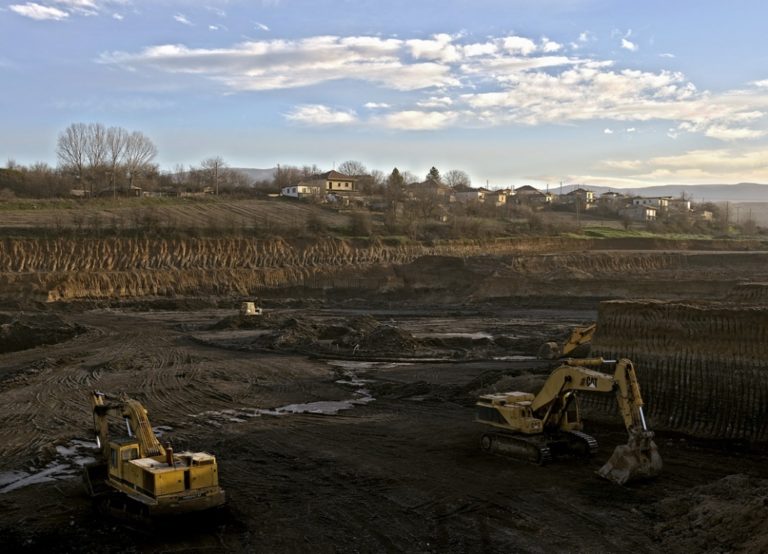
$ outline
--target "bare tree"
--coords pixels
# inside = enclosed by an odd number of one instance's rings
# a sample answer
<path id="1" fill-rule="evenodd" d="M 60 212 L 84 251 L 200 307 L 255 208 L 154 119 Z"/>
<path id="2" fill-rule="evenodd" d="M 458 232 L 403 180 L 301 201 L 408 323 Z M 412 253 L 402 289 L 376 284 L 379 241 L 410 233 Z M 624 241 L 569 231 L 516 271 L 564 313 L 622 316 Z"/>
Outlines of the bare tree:
<path id="1" fill-rule="evenodd" d="M 368 170 L 365 165 L 358 161 L 353 160 L 349 160 L 342 163 L 338 166 L 338 171 L 343 174 L 350 176 L 362 176 L 368 174 Z"/>
<path id="2" fill-rule="evenodd" d="M 101 123 L 92 123 L 87 126 L 87 132 L 85 153 L 86 159 L 89 169 L 93 172 L 104 166 L 107 158 L 107 130 Z"/>
<path id="3" fill-rule="evenodd" d="M 113 191 L 113 196 L 116 196 L 116 182 L 118 170 L 124 159 L 128 143 L 128 134 L 125 129 L 118 127 L 111 127 L 107 130 L 106 137 L 106 154 L 107 164 L 109 168 L 109 175 L 111 187 Z"/>
<path id="4" fill-rule="evenodd" d="M 455 190 L 468 190 L 471 186 L 471 181 L 467 173 L 461 170 L 457 170 L 449 170 L 443 177 L 443 183 Z"/>
<path id="5" fill-rule="evenodd" d="M 311 178 L 311 176 L 305 176 L 302 170 L 294 166 L 278 165 L 273 182 L 274 185 L 279 189 L 295 184 L 304 179 Z"/>
<path id="6" fill-rule="evenodd" d="M 132 185 L 135 176 L 140 172 L 149 168 L 153 159 L 157 154 L 157 148 L 150 139 L 140 132 L 136 131 L 127 136 L 124 160 L 125 158 L 125 167 L 129 174 L 129 180 Z"/>
<path id="7" fill-rule="evenodd" d="M 226 164 L 220 156 L 208 158 L 201 162 L 201 168 L 207 173 L 209 182 L 214 189 L 217 196 L 219 193 L 219 182 Z"/>
<path id="8" fill-rule="evenodd" d="M 86 154 L 88 142 L 88 126 L 83 123 L 74 123 L 67 127 L 58 137 L 56 153 L 61 166 L 67 170 L 73 172 L 80 185 L 84 187 L 83 182 L 84 171 L 86 164 Z"/>

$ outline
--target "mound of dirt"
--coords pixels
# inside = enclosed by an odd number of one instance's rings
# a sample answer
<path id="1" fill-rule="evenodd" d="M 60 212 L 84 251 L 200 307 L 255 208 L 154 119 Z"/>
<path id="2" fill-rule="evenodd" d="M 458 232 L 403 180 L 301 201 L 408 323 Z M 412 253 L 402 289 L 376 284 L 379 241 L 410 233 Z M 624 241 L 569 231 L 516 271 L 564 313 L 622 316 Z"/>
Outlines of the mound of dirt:
<path id="1" fill-rule="evenodd" d="M 280 319 L 269 313 L 265 313 L 261 315 L 256 315 L 246 316 L 239 314 L 228 316 L 220 320 L 209 327 L 209 330 L 255 329 L 270 328 L 280 324 Z"/>
<path id="2" fill-rule="evenodd" d="M 291 348 L 308 346 L 317 342 L 321 331 L 318 326 L 314 324 L 301 319 L 293 318 L 287 318 L 280 326 L 278 333 L 273 342 L 274 348 Z"/>
<path id="3" fill-rule="evenodd" d="M 36 347 L 41 345 L 59 343 L 70 339 L 86 330 L 83 326 L 71 323 L 54 314 L 38 314 L 33 315 L 19 314 L 0 314 L 0 353 L 13 352 Z"/>
<path id="4" fill-rule="evenodd" d="M 393 326 L 387 325 L 378 325 L 377 327 L 362 336 L 359 342 L 361 349 L 368 350 L 399 352 L 414 352 L 418 346 L 418 342 L 409 332 Z"/>
<path id="5" fill-rule="evenodd" d="M 664 499 L 655 506 L 664 522 L 656 525 L 654 530 L 661 544 L 660 550 L 684 552 L 768 552 L 768 480 L 755 478 L 741 474 L 728 476 L 715 482 L 695 488 L 683 496 Z"/>

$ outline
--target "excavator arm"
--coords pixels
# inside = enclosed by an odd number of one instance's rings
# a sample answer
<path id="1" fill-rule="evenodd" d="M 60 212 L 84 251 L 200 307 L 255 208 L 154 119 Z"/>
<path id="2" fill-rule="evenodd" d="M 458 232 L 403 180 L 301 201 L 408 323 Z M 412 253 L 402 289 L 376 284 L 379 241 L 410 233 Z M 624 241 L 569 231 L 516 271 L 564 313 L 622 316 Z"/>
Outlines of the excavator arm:
<path id="1" fill-rule="evenodd" d="M 109 434 L 109 424 L 108 417 L 113 416 L 123 418 L 128 436 L 137 438 L 141 457 L 165 456 L 166 452 L 154 433 L 148 418 L 146 409 L 138 401 L 130 399 L 124 396 L 118 397 L 109 396 L 95 390 L 92 394 L 91 401 L 93 410 L 94 428 L 98 438 L 99 447 L 106 458 L 108 454 Z"/>
<path id="2" fill-rule="evenodd" d="M 629 436 L 628 444 L 617 447 L 610 460 L 597 472 L 602 476 L 619 484 L 638 477 L 653 477 L 661 471 L 662 462 L 653 439 L 654 433 L 648 429 L 643 410 L 643 401 L 634 365 L 627 359 L 622 359 L 617 362 L 607 362 L 601 358 L 586 359 L 567 359 L 565 364 L 554 370 L 532 402 L 531 407 L 533 413 L 540 417 L 545 429 L 559 428 L 565 421 L 563 417 L 575 391 L 614 392 L 620 412 Z M 590 369 L 607 363 L 615 363 L 613 375 Z"/>

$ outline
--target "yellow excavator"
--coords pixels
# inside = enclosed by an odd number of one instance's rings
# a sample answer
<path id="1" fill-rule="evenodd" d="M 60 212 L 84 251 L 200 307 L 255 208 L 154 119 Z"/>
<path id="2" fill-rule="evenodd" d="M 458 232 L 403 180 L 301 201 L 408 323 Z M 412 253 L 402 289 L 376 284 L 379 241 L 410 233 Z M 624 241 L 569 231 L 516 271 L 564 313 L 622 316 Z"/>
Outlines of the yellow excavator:
<path id="1" fill-rule="evenodd" d="M 141 403 L 124 395 L 117 397 L 93 391 L 91 400 L 96 441 L 103 459 L 85 467 L 83 477 L 86 489 L 91 496 L 104 502 L 108 508 L 139 516 L 163 516 L 203 510 L 223 505 L 225 501 L 225 492 L 219 487 L 217 462 L 215 456 L 202 452 L 188 452 L 174 453 L 170 446 L 162 446 L 151 426 L 145 409 Z M 123 436 L 110 436 L 110 417 L 123 419 L 125 427 Z"/>
<path id="2" fill-rule="evenodd" d="M 589 457 L 596 452 L 598 444 L 595 438 L 584 433 L 576 391 L 614 392 L 629 436 L 628 444 L 617 447 L 609 461 L 597 471 L 600 476 L 621 485 L 633 480 L 654 477 L 660 473 L 663 464 L 653 439 L 654 434 L 647 427 L 643 411 L 643 404 L 635 368 L 630 360 L 607 361 L 601 358 L 568 359 L 551 373 L 539 393 L 511 392 L 484 395 L 476 402 L 476 421 L 492 426 L 496 429 L 481 436 L 481 446 L 483 450 L 541 464 L 549 463 L 554 458 L 569 456 Z M 607 365 L 613 367 L 613 374 L 604 373 L 596 369 Z"/>
<path id="3" fill-rule="evenodd" d="M 560 358 L 576 357 L 583 358 L 588 357 L 592 339 L 597 327 L 596 323 L 585 326 L 573 328 L 568 339 L 562 344 L 555 342 L 547 342 L 541 345 L 538 352 L 538 359 L 553 360 Z"/>

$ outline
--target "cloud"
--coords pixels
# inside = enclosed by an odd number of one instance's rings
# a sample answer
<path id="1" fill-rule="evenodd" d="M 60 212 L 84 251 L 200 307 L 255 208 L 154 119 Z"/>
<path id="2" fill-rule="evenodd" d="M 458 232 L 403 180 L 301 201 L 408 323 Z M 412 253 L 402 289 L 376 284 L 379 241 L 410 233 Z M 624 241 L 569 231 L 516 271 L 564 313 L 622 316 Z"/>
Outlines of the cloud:
<path id="1" fill-rule="evenodd" d="M 612 169 L 629 170 L 633 171 L 642 168 L 645 164 L 645 162 L 638 160 L 608 160 L 600 163 L 601 166 Z"/>
<path id="2" fill-rule="evenodd" d="M 639 48 L 637 44 L 632 42 L 625 38 L 622 38 L 621 43 L 621 48 L 634 52 L 638 50 Z"/>
<path id="3" fill-rule="evenodd" d="M 118 13 L 113 13 L 112 16 L 113 19 L 118 20 L 123 20 L 124 18 L 124 16 Z"/>
<path id="4" fill-rule="evenodd" d="M 544 37 L 538 41 L 516 36 L 490 37 L 483 42 L 466 42 L 465 36 L 440 33 L 423 40 L 373 36 L 316 36 L 293 40 L 283 39 L 253 40 L 219 48 L 195 48 L 180 44 L 155 45 L 136 52 L 104 52 L 98 62 L 161 75 L 193 75 L 212 82 L 230 92 L 251 92 L 308 87 L 351 80 L 397 93 L 397 111 L 364 121 L 355 116 L 354 121 L 408 129 L 432 129 L 451 125 L 474 126 L 573 124 L 584 121 L 598 121 L 601 128 L 631 133 L 637 123 L 654 121 L 667 123 L 670 138 L 691 132 L 723 141 L 747 140 L 765 136 L 759 124 L 768 111 L 768 79 L 756 81 L 743 89 L 719 92 L 700 91 L 680 71 L 651 71 L 622 68 L 613 60 L 552 53 L 559 44 Z M 309 89 L 306 106 L 317 107 Z M 297 120 L 304 112 L 291 112 Z M 317 114 L 318 118 L 328 117 L 327 111 Z M 631 31 L 621 34 L 628 41 Z M 377 105 L 378 111 L 391 108 Z"/>
<path id="5" fill-rule="evenodd" d="M 410 50 L 412 56 L 416 59 L 424 59 L 432 61 L 449 62 L 459 61 L 462 57 L 460 49 L 452 44 L 453 36 L 446 34 L 437 34 L 431 39 L 427 40 L 415 39 L 409 40 L 405 43 Z"/>
<path id="6" fill-rule="evenodd" d="M 676 57 L 674 54 L 670 53 L 662 53 L 658 55 L 660 56 L 658 57 L 670 59 L 674 59 Z"/>
<path id="7" fill-rule="evenodd" d="M 634 127 L 630 127 L 626 129 L 627 134 L 628 133 L 634 133 L 636 132 L 636 128 Z"/>
<path id="8" fill-rule="evenodd" d="M 265 24 L 258 22 L 256 22 L 254 23 L 256 27 L 263 31 L 270 31 L 270 28 Z"/>
<path id="9" fill-rule="evenodd" d="M 9 6 L 9 9 L 19 15 L 36 20 L 48 20 L 61 21 L 66 19 L 69 17 L 69 13 L 54 7 L 44 6 L 33 2 L 29 2 L 23 5 L 15 4 Z"/>
<path id="10" fill-rule="evenodd" d="M 613 130 L 609 128 L 605 128 L 603 131 L 603 133 L 609 135 L 614 134 L 614 132 Z"/>
<path id="11" fill-rule="evenodd" d="M 619 172 L 619 176 L 588 177 L 588 182 L 608 181 L 612 180 L 626 184 L 645 185 L 663 183 L 687 183 L 716 182 L 726 183 L 747 182 L 768 182 L 768 149 L 762 148 L 749 149 L 739 148 L 720 148 L 718 149 L 699 149 L 687 151 L 678 155 L 653 157 L 645 160 L 607 160 L 598 164 L 601 168 Z"/>
<path id="12" fill-rule="evenodd" d="M 437 97 L 433 96 L 426 100 L 418 101 L 417 104 L 419 107 L 428 108 L 443 108 L 449 106 L 453 104 L 453 100 L 448 96 Z"/>
<path id="13" fill-rule="evenodd" d="M 99 59 L 102 63 L 117 64 L 133 69 L 147 67 L 169 72 L 201 75 L 221 83 L 235 91 L 253 91 L 302 87 L 342 79 L 351 79 L 370 82 L 392 89 L 404 91 L 443 86 L 457 86 L 459 82 L 446 65 L 430 61 L 408 63 L 401 58 L 406 47 L 402 41 L 375 37 L 351 37 L 319 36 L 292 41 L 287 40 L 251 41 L 220 49 L 192 49 L 182 45 L 165 45 L 150 47 L 134 54 L 121 52 L 105 53 Z"/>
<path id="14" fill-rule="evenodd" d="M 764 136 L 768 133 L 763 130 L 759 130 L 741 127 L 741 128 L 725 126 L 726 125 L 713 125 L 706 128 L 705 135 L 708 137 L 714 138 L 725 141 L 729 141 L 760 138 Z"/>
<path id="15" fill-rule="evenodd" d="M 456 112 L 442 112 L 434 111 L 430 112 L 415 110 L 407 110 L 389 114 L 383 118 L 383 122 L 386 127 L 402 130 L 434 130 L 446 127 L 456 120 L 457 116 Z"/>
<path id="16" fill-rule="evenodd" d="M 372 102 L 368 102 L 363 105 L 368 109 L 385 109 L 390 107 L 390 105 L 386 103 L 380 102 L 382 103 Z"/>
<path id="17" fill-rule="evenodd" d="M 353 123 L 357 121 L 357 116 L 354 111 L 335 110 L 327 106 L 315 104 L 303 105 L 295 107 L 292 111 L 285 115 L 286 119 L 291 121 L 308 125 L 318 125 L 322 126 L 329 125 L 341 125 Z"/>
<path id="18" fill-rule="evenodd" d="M 87 16 L 98 15 L 100 8 L 96 0 L 53 0 L 58 4 L 65 6 L 71 12 Z"/>
<path id="19" fill-rule="evenodd" d="M 191 26 L 193 26 L 193 24 L 184 14 L 178 13 L 173 16 L 174 20 L 184 25 Z"/>
<path id="20" fill-rule="evenodd" d="M 541 50 L 546 53 L 556 52 L 562 49 L 562 44 L 552 41 L 545 37 L 542 37 Z"/>
<path id="21" fill-rule="evenodd" d="M 511 36 L 503 39 L 503 47 L 509 52 L 516 54 L 520 54 L 525 56 L 531 54 L 536 51 L 536 46 L 534 42 L 528 38 L 516 36 Z"/>

